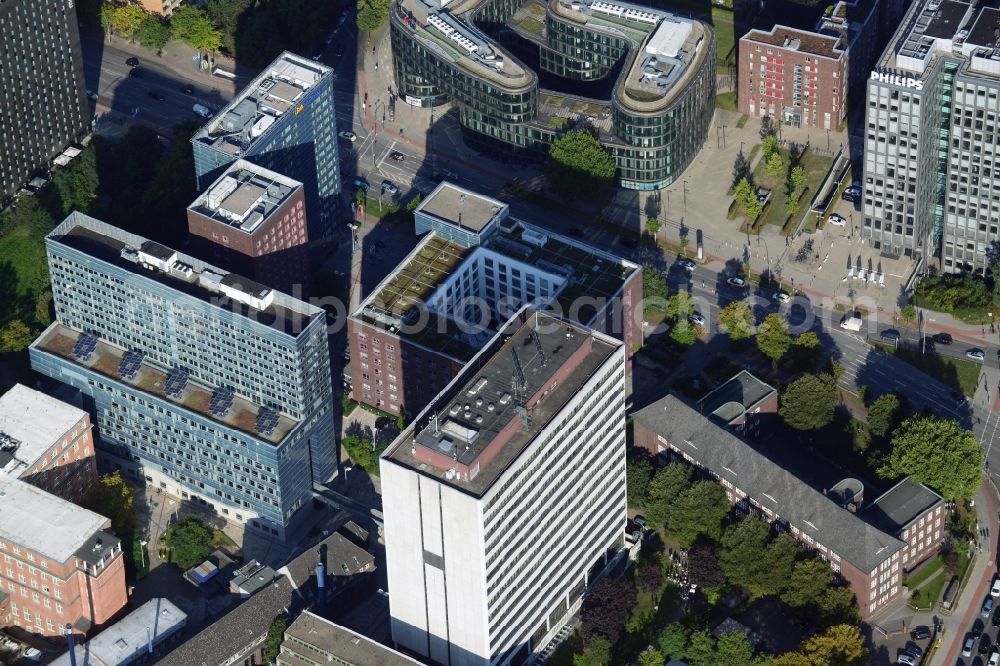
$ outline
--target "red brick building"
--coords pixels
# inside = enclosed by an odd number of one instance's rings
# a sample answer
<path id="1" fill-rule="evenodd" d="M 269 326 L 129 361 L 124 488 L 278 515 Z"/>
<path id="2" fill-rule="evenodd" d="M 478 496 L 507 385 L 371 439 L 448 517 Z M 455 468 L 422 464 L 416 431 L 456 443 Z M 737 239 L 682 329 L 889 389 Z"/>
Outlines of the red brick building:
<path id="1" fill-rule="evenodd" d="M 84 634 L 111 621 L 127 602 L 123 556 L 119 540 L 110 533 L 110 520 L 17 479 L 0 479 L 0 500 L 3 506 L 0 517 L 0 588 L 7 596 L 8 614 L 5 625 L 16 625 L 30 632 L 48 636 L 60 636 L 68 623 L 76 633 Z"/>
<path id="2" fill-rule="evenodd" d="M 849 584 L 857 599 L 862 618 L 867 618 L 904 593 L 902 574 L 937 552 L 943 535 L 944 503 L 941 497 L 924 486 L 905 479 L 866 507 L 860 493 L 831 493 L 817 489 L 734 434 L 716 420 L 707 417 L 671 394 L 633 414 L 635 445 L 645 447 L 654 454 L 683 459 L 723 486 L 737 516 L 751 514 L 785 531 L 830 564 L 834 571 Z"/>
<path id="3" fill-rule="evenodd" d="M 192 254 L 224 269 L 249 277 L 269 287 L 301 298 L 306 295 L 309 276 L 308 237 L 304 192 L 302 183 L 244 160 L 237 160 L 202 194 L 187 209 L 188 226 L 193 242 Z"/>
<path id="4" fill-rule="evenodd" d="M 877 53 L 879 21 L 877 0 L 842 1 L 834 5 L 829 14 L 820 18 L 813 30 L 777 25 L 769 30 L 752 29 L 740 39 L 738 71 L 738 107 L 741 112 L 754 117 L 769 116 L 785 125 L 831 130 L 837 130 L 847 114 L 847 97 L 850 89 L 863 87 Z"/>
<path id="5" fill-rule="evenodd" d="M 87 412 L 18 383 L 0 398 L 0 476 L 20 479 L 71 502 L 79 503 L 94 485 L 97 477 L 92 427 Z"/>

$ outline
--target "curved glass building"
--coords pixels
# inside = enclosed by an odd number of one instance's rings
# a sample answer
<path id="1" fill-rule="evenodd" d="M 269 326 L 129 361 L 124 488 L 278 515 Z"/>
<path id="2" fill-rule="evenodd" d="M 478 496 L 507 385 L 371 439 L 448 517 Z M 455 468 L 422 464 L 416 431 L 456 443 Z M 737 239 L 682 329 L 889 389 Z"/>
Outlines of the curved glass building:
<path id="1" fill-rule="evenodd" d="M 715 36 L 707 24 L 644 6 L 592 0 L 397 0 L 389 13 L 397 92 L 410 105 L 432 107 L 451 100 L 457 107 L 467 143 L 492 153 L 544 157 L 549 144 L 561 133 L 581 127 L 591 128 L 616 160 L 621 187 L 650 191 L 671 184 L 694 158 L 705 139 L 715 106 Z"/>

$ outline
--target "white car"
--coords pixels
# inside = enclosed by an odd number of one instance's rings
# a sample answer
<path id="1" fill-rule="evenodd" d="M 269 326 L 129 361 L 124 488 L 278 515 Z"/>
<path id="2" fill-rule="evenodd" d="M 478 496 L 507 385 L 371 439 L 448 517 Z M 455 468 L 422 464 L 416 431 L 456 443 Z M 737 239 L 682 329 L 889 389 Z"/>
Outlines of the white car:
<path id="1" fill-rule="evenodd" d="M 966 351 L 965 355 L 969 358 L 973 360 L 981 361 L 981 362 L 985 360 L 985 354 L 983 350 L 977 348 L 973 348 Z"/>
<path id="2" fill-rule="evenodd" d="M 994 651 L 990 656 L 988 663 L 988 666 L 998 666 L 1000 663 L 1000 651 Z"/>
<path id="3" fill-rule="evenodd" d="M 705 326 L 706 320 L 701 314 L 697 312 L 692 312 L 688 317 L 689 322 L 697 326 L 701 327 Z"/>
<path id="4" fill-rule="evenodd" d="M 680 259 L 677 264 L 687 271 L 692 271 L 695 269 L 696 265 L 692 260 L 688 259 Z"/>
<path id="5" fill-rule="evenodd" d="M 354 143 L 356 140 L 357 136 L 354 132 L 345 130 L 338 132 L 338 136 L 342 139 Z"/>
<path id="6" fill-rule="evenodd" d="M 773 299 L 779 303 L 785 303 L 789 302 L 791 297 L 788 293 L 779 291 L 773 295 Z"/>
<path id="7" fill-rule="evenodd" d="M 913 656 L 906 654 L 899 654 L 897 658 L 897 663 L 906 666 L 915 666 L 916 662 Z"/>
<path id="8" fill-rule="evenodd" d="M 746 286 L 746 282 L 743 278 L 737 277 L 731 277 L 727 279 L 727 284 L 731 286 L 739 288 L 743 288 Z"/>
<path id="9" fill-rule="evenodd" d="M 994 583 L 990 593 L 993 598 L 1000 597 L 1000 577 Z"/>
<path id="10" fill-rule="evenodd" d="M 841 216 L 837 214 L 831 214 L 828 219 L 829 223 L 835 226 L 843 227 L 846 226 L 846 219 Z"/>

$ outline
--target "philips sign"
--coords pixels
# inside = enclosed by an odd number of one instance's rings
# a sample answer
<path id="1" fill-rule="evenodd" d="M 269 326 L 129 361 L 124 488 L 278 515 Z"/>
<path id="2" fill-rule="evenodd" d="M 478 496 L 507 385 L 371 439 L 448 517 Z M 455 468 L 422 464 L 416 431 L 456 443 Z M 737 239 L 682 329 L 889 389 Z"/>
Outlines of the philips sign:
<path id="1" fill-rule="evenodd" d="M 914 89 L 917 91 L 921 91 L 924 85 L 923 81 L 910 77 L 884 73 L 877 71 L 872 71 L 870 75 L 870 79 L 875 81 L 904 87 Z"/>

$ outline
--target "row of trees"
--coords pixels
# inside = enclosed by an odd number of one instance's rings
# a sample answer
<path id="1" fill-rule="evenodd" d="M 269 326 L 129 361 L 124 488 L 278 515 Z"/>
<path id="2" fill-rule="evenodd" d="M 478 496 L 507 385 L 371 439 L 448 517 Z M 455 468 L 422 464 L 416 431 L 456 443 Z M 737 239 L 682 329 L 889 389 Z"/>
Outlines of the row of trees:
<path id="1" fill-rule="evenodd" d="M 671 463 L 654 473 L 649 456 L 633 448 L 627 467 L 627 483 L 630 505 L 644 507 L 649 524 L 658 529 L 666 527 L 666 531 L 683 549 L 692 546 L 701 534 L 716 541 L 722 534 L 722 522 L 730 508 L 726 495 L 719 484 L 705 480 L 694 480 L 690 467 L 680 463 Z"/>
<path id="2" fill-rule="evenodd" d="M 211 52 L 218 51 L 222 43 L 223 33 L 213 23 L 206 11 L 189 5 L 180 6 L 168 20 L 157 14 L 147 12 L 141 5 L 132 3 L 118 4 L 107 2 L 101 6 L 99 15 L 101 26 L 109 35 L 113 33 L 128 39 L 134 39 L 146 48 L 159 51 L 173 38 L 188 44 L 197 50 Z"/>

